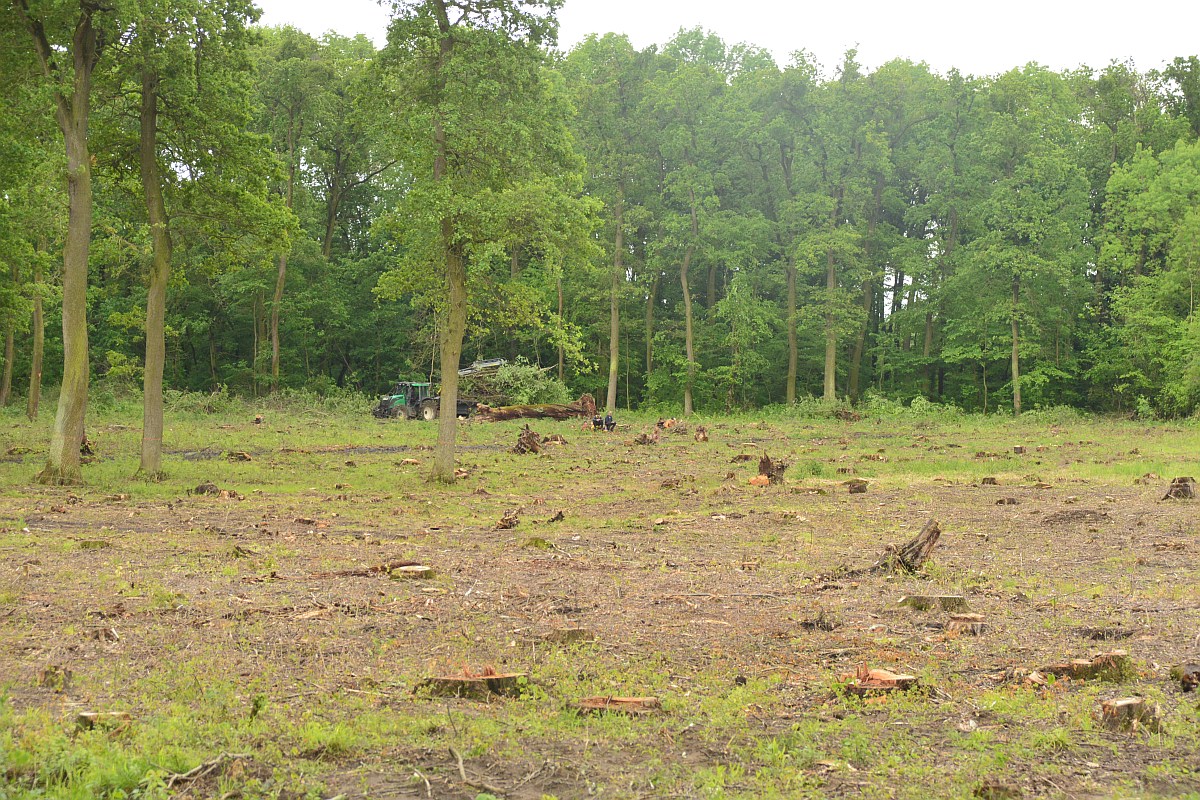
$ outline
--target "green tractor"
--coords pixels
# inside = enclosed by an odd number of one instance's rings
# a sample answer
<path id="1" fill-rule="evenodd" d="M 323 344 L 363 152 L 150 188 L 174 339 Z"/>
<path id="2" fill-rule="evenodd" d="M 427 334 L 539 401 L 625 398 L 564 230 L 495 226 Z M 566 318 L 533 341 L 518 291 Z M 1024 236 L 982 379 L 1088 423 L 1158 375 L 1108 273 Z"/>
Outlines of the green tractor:
<path id="1" fill-rule="evenodd" d="M 441 398 L 432 392 L 432 384 L 425 382 L 399 382 L 391 390 L 389 394 L 382 396 L 372 412 L 375 417 L 384 419 L 389 418 L 422 419 L 428 421 L 436 419 L 439 414 Z M 457 404 L 457 415 L 461 417 L 469 416 L 474 410 L 474 402 L 460 397 Z"/>
<path id="2" fill-rule="evenodd" d="M 441 397 L 434 392 L 434 383 L 402 381 L 396 384 L 388 394 L 381 396 L 379 403 L 371 410 L 374 416 L 381 419 L 396 418 L 434 420 L 439 416 Z M 493 374 L 507 363 L 504 359 L 475 360 L 470 366 L 458 370 L 459 379 L 479 380 Z M 472 415 L 478 402 L 490 402 L 493 398 L 486 391 L 480 392 L 480 384 L 470 384 L 465 387 L 472 396 L 464 397 L 461 393 L 457 401 L 457 417 L 467 417 Z"/>

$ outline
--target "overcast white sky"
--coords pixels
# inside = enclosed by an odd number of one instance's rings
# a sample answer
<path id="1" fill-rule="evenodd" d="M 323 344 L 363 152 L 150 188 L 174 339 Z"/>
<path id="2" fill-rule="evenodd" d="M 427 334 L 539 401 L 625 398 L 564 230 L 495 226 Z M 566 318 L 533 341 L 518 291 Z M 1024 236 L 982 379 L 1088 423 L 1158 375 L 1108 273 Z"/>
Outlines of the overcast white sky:
<path id="1" fill-rule="evenodd" d="M 1200 0 L 1148 0 L 1139 4 L 1109 0 L 923 0 L 860 0 L 842 3 L 791 0 L 567 0 L 560 14 L 560 44 L 565 50 L 591 32 L 626 32 L 636 47 L 667 41 L 680 27 L 702 26 L 730 42 L 747 42 L 770 49 L 782 65 L 797 48 L 812 51 L 830 72 L 846 48 L 858 46 L 860 62 L 871 69 L 896 56 L 922 60 L 941 73 L 955 66 L 965 73 L 994 74 L 1034 60 L 1056 70 L 1085 64 L 1098 68 L 1113 60 L 1133 59 L 1140 69 L 1158 68 L 1176 56 L 1200 54 Z M 264 10 L 263 25 L 291 24 L 316 36 L 330 29 L 345 35 L 364 33 L 378 44 L 384 43 L 388 12 L 373 0 L 257 0 Z"/>

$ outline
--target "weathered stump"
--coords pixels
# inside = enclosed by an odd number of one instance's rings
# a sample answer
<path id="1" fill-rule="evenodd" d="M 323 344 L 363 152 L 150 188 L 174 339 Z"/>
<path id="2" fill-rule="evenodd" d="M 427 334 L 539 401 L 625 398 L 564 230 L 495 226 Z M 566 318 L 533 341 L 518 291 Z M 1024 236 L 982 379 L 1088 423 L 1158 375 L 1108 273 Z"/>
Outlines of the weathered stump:
<path id="1" fill-rule="evenodd" d="M 986 626 L 983 615 L 971 613 L 957 613 L 951 615 L 949 621 L 946 625 L 946 631 L 953 634 L 978 636 L 985 632 Z"/>
<path id="2" fill-rule="evenodd" d="M 1075 659 L 1069 662 L 1046 667 L 1043 672 L 1061 677 L 1079 680 L 1100 680 L 1116 682 L 1122 681 L 1133 675 L 1134 667 L 1126 650 L 1115 650 L 1107 653 L 1101 653 L 1090 659 Z"/>
<path id="3" fill-rule="evenodd" d="M 925 611 L 937 608 L 946 611 L 963 613 L 969 611 L 969 606 L 965 597 L 960 595 L 913 595 L 900 598 L 899 605 L 906 606 L 918 611 Z"/>

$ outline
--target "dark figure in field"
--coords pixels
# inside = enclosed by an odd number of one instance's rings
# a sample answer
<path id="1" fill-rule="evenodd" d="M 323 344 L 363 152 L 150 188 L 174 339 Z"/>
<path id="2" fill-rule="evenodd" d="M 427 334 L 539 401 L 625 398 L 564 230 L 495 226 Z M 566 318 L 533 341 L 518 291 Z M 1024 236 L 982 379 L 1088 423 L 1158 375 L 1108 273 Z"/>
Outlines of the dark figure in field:
<path id="1" fill-rule="evenodd" d="M 607 432 L 611 432 L 615 430 L 616 424 L 611 412 L 608 412 L 603 420 L 604 428 Z"/>
<path id="2" fill-rule="evenodd" d="M 604 418 L 598 413 L 592 418 L 593 430 L 604 430 Z"/>

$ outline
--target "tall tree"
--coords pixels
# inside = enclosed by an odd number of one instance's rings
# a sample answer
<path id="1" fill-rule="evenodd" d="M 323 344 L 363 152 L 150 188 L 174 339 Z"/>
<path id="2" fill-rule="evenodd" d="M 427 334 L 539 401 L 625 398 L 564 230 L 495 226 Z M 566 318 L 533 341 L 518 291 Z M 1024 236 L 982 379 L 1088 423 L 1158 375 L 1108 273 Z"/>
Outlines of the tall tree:
<path id="1" fill-rule="evenodd" d="M 557 0 L 428 0 L 397 3 L 386 55 L 397 78 L 392 87 L 409 123 L 401 134 L 410 153 L 414 182 L 400 213 L 406 215 L 403 232 L 406 249 L 400 272 L 381 283 L 380 293 L 397 298 L 414 283 L 440 283 L 438 303 L 441 398 L 438 440 L 431 478 L 453 482 L 458 396 L 458 372 L 471 301 L 467 283 L 472 262 L 481 266 L 498 255 L 496 245 L 514 214 L 526 212 L 514 199 L 530 195 L 524 190 L 530 183 L 568 193 L 578 189 L 578 168 L 565 125 L 567 110 L 546 79 L 544 46 L 555 42 Z"/>
<path id="2" fill-rule="evenodd" d="M 67 484 L 81 482 L 80 444 L 83 438 L 89 379 L 86 297 L 93 208 L 89 135 L 93 73 L 117 27 L 117 8 L 90 0 L 11 0 L 15 18 L 25 30 L 53 99 L 54 116 L 63 138 L 67 162 L 67 194 L 69 198 L 69 224 L 63 252 L 62 285 L 63 289 L 62 318 L 64 365 L 57 412 L 45 467 L 38 477 L 41 482 Z"/>

